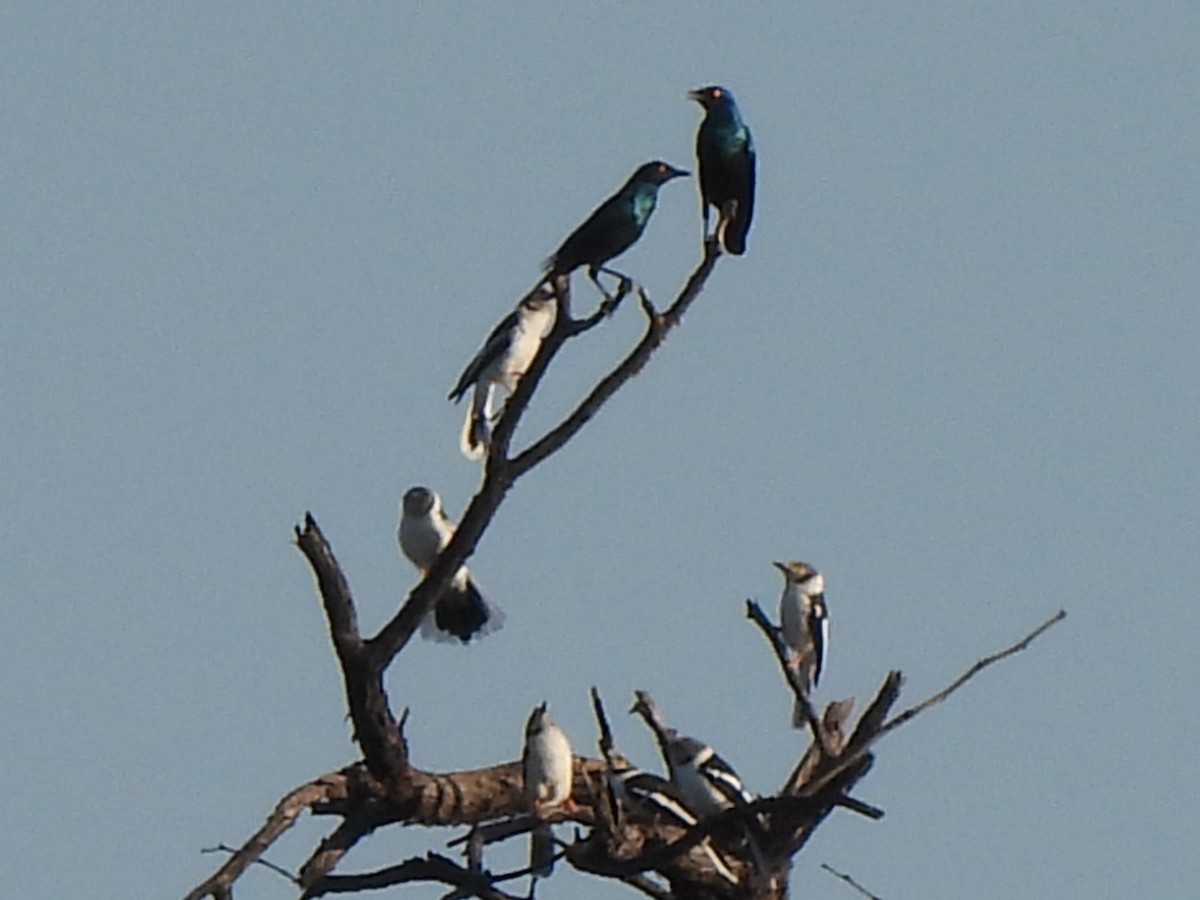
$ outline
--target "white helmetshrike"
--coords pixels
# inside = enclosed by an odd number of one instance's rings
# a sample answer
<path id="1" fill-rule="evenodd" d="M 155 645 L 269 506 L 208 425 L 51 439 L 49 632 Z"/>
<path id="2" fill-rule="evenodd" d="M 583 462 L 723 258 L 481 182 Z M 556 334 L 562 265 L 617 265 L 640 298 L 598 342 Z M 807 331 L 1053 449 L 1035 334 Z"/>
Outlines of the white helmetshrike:
<path id="1" fill-rule="evenodd" d="M 698 824 L 699 817 L 686 806 L 674 784 L 666 779 L 633 766 L 628 760 L 618 754 L 612 754 L 606 778 L 614 801 L 621 810 L 649 816 L 660 816 L 671 823 L 683 828 L 691 828 Z M 736 885 L 738 880 L 706 837 L 698 846 L 719 876 Z"/>
<path id="2" fill-rule="evenodd" d="M 573 777 L 573 753 L 566 734 L 553 720 L 547 712 L 547 704 L 543 702 L 533 710 L 525 726 L 522 760 L 525 796 L 532 813 L 539 818 L 555 807 L 570 806 Z M 534 875 L 543 877 L 551 874 L 554 854 L 552 829 L 548 823 L 540 822 L 531 833 L 530 869 Z"/>
<path id="3" fill-rule="evenodd" d="M 801 561 L 774 562 L 784 577 L 784 588 L 781 596 L 779 613 L 782 638 L 793 655 L 788 663 L 798 674 L 806 695 L 817 686 L 824 668 L 829 640 L 829 620 L 824 595 L 824 577 L 811 566 Z M 808 723 L 798 700 L 793 709 L 793 727 L 802 728 Z"/>
<path id="4" fill-rule="evenodd" d="M 465 565 L 459 568 L 422 624 L 422 636 L 437 640 L 467 642 L 500 627 L 504 617 L 498 608 L 486 602 Z M 424 577 L 455 532 L 456 525 L 444 514 L 440 498 L 435 491 L 419 486 L 406 491 L 402 501 L 398 537 L 401 551 Z"/>
<path id="5" fill-rule="evenodd" d="M 757 798 L 744 785 L 735 771 L 709 746 L 703 742 L 669 730 L 665 736 L 665 750 L 667 761 L 671 769 L 672 781 L 689 810 L 701 818 L 716 814 L 735 805 L 740 806 L 752 803 Z"/>
<path id="6" fill-rule="evenodd" d="M 548 283 L 543 283 L 522 299 L 514 310 L 497 325 L 478 352 L 463 371 L 449 398 L 457 403 L 473 387 L 472 399 L 468 408 L 460 440 L 460 449 L 468 459 L 479 460 L 485 456 L 491 444 L 491 430 L 496 414 L 492 406 L 495 389 L 500 385 L 509 395 L 513 392 L 535 356 L 545 335 L 553 325 L 556 313 L 556 304 L 553 289 Z"/>

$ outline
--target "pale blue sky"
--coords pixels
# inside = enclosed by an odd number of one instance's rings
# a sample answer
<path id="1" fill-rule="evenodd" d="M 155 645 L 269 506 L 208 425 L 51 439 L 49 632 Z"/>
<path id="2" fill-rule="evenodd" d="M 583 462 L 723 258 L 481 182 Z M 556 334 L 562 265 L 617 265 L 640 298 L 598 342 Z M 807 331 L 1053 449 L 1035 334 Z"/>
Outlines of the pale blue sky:
<path id="1" fill-rule="evenodd" d="M 354 759 L 339 681 L 307 567 L 289 542 L 291 526 L 312 509 L 345 565 L 367 627 L 384 622 L 415 579 L 393 544 L 398 497 L 413 483 L 434 486 L 457 516 L 478 480 L 456 448 L 461 412 L 444 401 L 461 367 L 564 236 L 641 162 L 657 156 L 690 169 L 698 110 L 684 92 L 714 81 L 734 89 L 760 149 L 759 207 L 747 257 L 723 260 L 680 332 L 575 443 L 516 488 L 472 562 L 480 583 L 509 616 L 505 629 L 472 649 L 416 644 L 394 666 L 388 685 L 421 767 L 476 767 L 515 758 L 527 710 L 544 697 L 581 752 L 595 751 L 586 688 L 596 683 L 615 713 L 637 687 L 651 690 L 680 729 L 711 740 L 757 791 L 777 788 L 802 748 L 773 662 L 741 611 L 747 595 L 773 606 L 780 586 L 770 560 L 799 556 L 826 572 L 834 638 L 820 699 L 871 695 L 890 666 L 906 672 L 911 704 L 1064 606 L 1071 617 L 1034 646 L 891 738 L 858 794 L 888 811 L 881 823 L 835 814 L 797 862 L 797 896 L 849 900 L 853 892 L 818 869 L 826 861 L 888 898 L 1189 897 L 1200 877 L 1196 761 L 1197 444 L 1200 11 L 1170 3 L 595 4 L 7 4 L 0 16 L 3 325 L 0 439 L 5 615 L 0 647 L 5 890 L 13 897 L 179 897 L 219 862 L 199 848 L 242 840 L 289 787 Z M 665 301 L 698 259 L 700 225 L 694 180 L 667 184 L 645 239 L 620 262 Z M 636 336 L 642 324 L 634 306 L 560 356 L 530 414 L 528 427 L 547 426 Z M 350 872 L 439 847 L 446 833 L 388 831 L 345 863 Z M 295 868 L 332 822 L 307 820 L 269 856 Z M 540 896 L 627 897 L 623 889 L 561 874 Z M 238 898 L 289 898 L 289 885 L 262 868 L 245 877 Z M 617 715 L 620 743 L 645 765 L 655 756 L 638 723 Z M 493 859 L 497 869 L 520 863 L 517 847 Z"/>

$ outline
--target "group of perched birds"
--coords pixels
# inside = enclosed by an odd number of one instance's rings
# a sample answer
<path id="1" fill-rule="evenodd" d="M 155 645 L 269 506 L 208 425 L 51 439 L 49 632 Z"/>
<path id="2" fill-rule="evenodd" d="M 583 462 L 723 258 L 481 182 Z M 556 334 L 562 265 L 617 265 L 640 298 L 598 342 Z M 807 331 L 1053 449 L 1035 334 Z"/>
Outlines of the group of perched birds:
<path id="1" fill-rule="evenodd" d="M 600 204 L 545 262 L 543 280 L 495 327 L 448 396 L 456 403 L 472 392 L 460 440 L 461 451 L 472 460 L 484 459 L 491 445 L 492 429 L 500 413 L 494 406 L 497 388 L 511 395 L 532 362 L 557 315 L 556 284 L 582 266 L 609 303 L 614 300 L 599 276 L 618 278 L 622 287 L 632 284 L 631 278 L 607 265 L 642 237 L 663 184 L 690 173 L 657 159 L 640 166 L 617 192 Z M 705 114 L 695 138 L 704 240 L 733 255 L 744 255 L 754 207 L 756 158 L 753 140 L 730 91 L 715 85 L 692 91 L 687 96 L 701 105 Z M 732 769 L 707 744 L 663 727 L 658 737 L 670 778 L 644 772 L 617 755 L 609 760 L 609 787 L 615 802 L 623 807 L 648 810 L 686 828 L 723 810 L 755 800 Z M 780 633 L 791 654 L 789 664 L 806 693 L 819 684 L 828 644 L 828 622 L 822 574 L 803 562 L 775 563 L 786 581 L 780 601 Z M 526 725 L 523 761 L 527 802 L 538 818 L 553 809 L 570 809 L 573 759 L 570 742 L 542 704 L 534 709 Z M 458 569 L 421 627 L 425 637 L 466 643 L 501 626 L 503 613 L 484 598 L 465 564 Z M 420 486 L 409 489 L 402 499 L 398 539 L 403 553 L 424 577 L 454 535 L 455 527 L 434 490 Z M 533 831 L 532 871 L 545 875 L 553 858 L 552 836 L 544 822 Z M 703 845 L 719 875 L 734 880 L 732 874 L 707 843 Z M 797 700 L 792 724 L 803 728 L 806 714 Z M 716 228 L 709 230 L 711 211 L 716 210 Z"/>
<path id="2" fill-rule="evenodd" d="M 657 722 L 653 725 L 668 774 L 666 778 L 638 768 L 618 753 L 607 748 L 606 788 L 614 822 L 627 813 L 642 818 L 659 819 L 684 830 L 734 807 L 746 807 L 757 799 L 729 764 L 722 759 L 711 746 Z M 565 732 L 554 722 L 544 703 L 534 708 L 526 724 L 522 761 L 526 799 L 537 820 L 531 833 L 530 870 L 536 876 L 549 875 L 554 861 L 553 834 L 544 818 L 550 811 L 572 811 L 573 753 Z M 706 838 L 697 845 L 717 875 L 734 884 L 739 880 L 710 839 Z"/>
<path id="3" fill-rule="evenodd" d="M 552 284 L 582 267 L 612 307 L 616 300 L 600 280 L 601 273 L 618 279 L 622 286 L 633 283 L 627 275 L 608 267 L 608 263 L 629 249 L 643 234 L 656 207 L 659 189 L 667 182 L 691 174 L 660 159 L 642 164 L 617 192 L 600 204 L 544 263 L 544 281 L 496 326 L 463 371 L 448 399 L 458 403 L 470 389 L 473 393 L 460 438 L 460 450 L 471 460 L 482 460 L 491 444 L 491 429 L 498 413 L 492 406 L 498 387 L 511 394 L 535 356 L 545 334 L 553 327 L 556 313 Z M 706 110 L 696 136 L 704 242 L 715 241 L 729 254 L 743 255 L 753 213 L 756 175 L 756 156 L 752 137 L 729 90 L 711 85 L 688 94 Z M 709 225 L 712 208 L 717 211 L 717 225 L 710 236 Z"/>

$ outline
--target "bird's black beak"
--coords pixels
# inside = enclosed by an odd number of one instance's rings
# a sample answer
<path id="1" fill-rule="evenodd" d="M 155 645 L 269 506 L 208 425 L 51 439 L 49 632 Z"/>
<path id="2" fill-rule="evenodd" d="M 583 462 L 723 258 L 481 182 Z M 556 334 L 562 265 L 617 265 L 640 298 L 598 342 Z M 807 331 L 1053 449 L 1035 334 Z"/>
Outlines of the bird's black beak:
<path id="1" fill-rule="evenodd" d="M 783 563 L 776 561 L 771 563 L 786 576 L 789 572 L 787 566 Z"/>
<path id="2" fill-rule="evenodd" d="M 685 170 L 674 168 L 672 167 L 670 171 L 670 178 L 683 177 L 689 177 L 691 173 Z"/>
<path id="3" fill-rule="evenodd" d="M 688 91 L 687 98 L 700 103 L 704 103 L 705 96 L 704 92 L 698 89 Z"/>

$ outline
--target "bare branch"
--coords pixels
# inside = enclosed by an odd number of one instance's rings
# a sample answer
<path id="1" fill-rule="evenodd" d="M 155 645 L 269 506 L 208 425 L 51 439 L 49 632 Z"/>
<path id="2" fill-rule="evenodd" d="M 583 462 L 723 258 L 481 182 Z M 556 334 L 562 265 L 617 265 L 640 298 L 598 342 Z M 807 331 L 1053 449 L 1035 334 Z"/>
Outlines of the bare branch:
<path id="1" fill-rule="evenodd" d="M 268 817 L 265 824 L 211 876 L 186 895 L 184 900 L 201 900 L 206 897 L 222 900 L 229 897 L 231 886 L 249 866 L 256 862 L 282 834 L 292 827 L 300 814 L 314 804 L 346 790 L 345 777 L 340 773 L 334 773 L 317 779 L 295 789 L 283 798 Z"/>
<path id="2" fill-rule="evenodd" d="M 848 875 L 838 871 L 825 863 L 821 863 L 821 868 L 848 884 L 855 889 L 861 894 L 871 900 L 882 900 L 882 898 L 870 892 Z"/>
<path id="3" fill-rule="evenodd" d="M 352 812 L 320 843 L 306 862 L 301 866 L 298 883 L 305 888 L 314 884 L 331 872 L 350 849 L 380 826 L 396 821 L 395 813 L 377 800 L 368 800 Z"/>
<path id="4" fill-rule="evenodd" d="M 523 900 L 523 898 L 496 889 L 488 873 L 474 872 L 441 855 L 430 853 L 424 859 L 414 858 L 397 865 L 365 873 L 341 876 L 329 876 L 311 887 L 302 896 L 302 900 L 332 894 L 381 889 L 404 883 L 421 882 L 441 883 L 464 892 L 463 896 L 474 896 L 486 900 Z"/>
<path id="5" fill-rule="evenodd" d="M 253 864 L 262 866 L 280 875 L 295 885 L 300 885 L 299 878 L 285 868 L 274 863 L 264 858 L 258 858 Z M 237 852 L 236 849 L 222 843 L 210 848 L 202 848 L 201 854 L 222 853 L 233 854 Z"/>
<path id="6" fill-rule="evenodd" d="M 1040 635 L 1066 617 L 1066 610 L 1061 610 L 1015 644 L 981 659 L 946 688 L 914 707 L 903 712 L 884 724 L 884 719 L 891 706 L 898 697 L 901 677 L 899 672 L 890 672 L 875 701 L 861 719 L 845 751 L 832 766 L 810 781 L 805 787 L 805 793 L 822 790 L 868 758 L 870 748 L 887 733 L 907 722 L 923 711 L 947 698 L 980 671 L 994 663 L 1024 649 Z"/>
<path id="7" fill-rule="evenodd" d="M 654 735 L 667 771 L 671 772 L 672 768 L 667 749 L 668 736 L 675 732 L 667 725 L 664 717 L 649 693 L 643 690 L 634 690 L 635 701 L 629 711 L 631 714 L 635 713 L 641 716 L 648 727 Z"/>
<path id="8" fill-rule="evenodd" d="M 966 672 L 947 687 L 916 706 L 904 711 L 886 723 L 880 731 L 880 736 L 902 725 L 923 711 L 945 700 L 979 672 L 996 662 L 1026 649 L 1034 640 L 1051 627 L 1064 619 L 1067 614 L 1065 610 L 1060 610 L 1032 632 L 1016 643 L 1004 649 L 979 660 Z"/>
<path id="9" fill-rule="evenodd" d="M 314 571 L 342 673 L 355 739 L 362 751 L 367 767 L 376 778 L 385 780 L 404 770 L 407 765 L 407 746 L 391 712 L 382 678 L 382 670 L 374 665 L 359 636 L 353 601 L 347 581 L 328 543 L 312 515 L 306 514 L 304 527 L 295 529 L 297 544 Z"/>
<path id="10" fill-rule="evenodd" d="M 721 253 L 706 245 L 704 257 L 673 304 L 661 315 L 655 311 L 643 289 L 638 287 L 642 308 L 647 317 L 647 328 L 642 338 L 625 359 L 600 381 L 568 417 L 559 425 L 512 460 L 512 478 L 517 478 L 557 451 L 583 427 L 623 385 L 642 370 L 654 352 L 664 341 L 668 332 L 681 322 L 684 313 L 701 292 Z"/>
<path id="11" fill-rule="evenodd" d="M 822 756 L 828 757 L 833 755 L 817 715 L 805 690 L 797 670 L 788 665 L 788 650 L 778 627 L 769 620 L 759 605 L 753 599 L 747 599 L 746 604 L 747 610 L 746 614 L 760 629 L 771 645 L 779 664 L 782 673 L 803 711 L 815 741 L 820 750 Z"/>
<path id="12" fill-rule="evenodd" d="M 608 761 L 615 747 L 612 731 L 601 699 L 597 688 L 593 686 L 590 690 L 594 713 L 600 730 L 599 748 L 603 757 Z"/>

